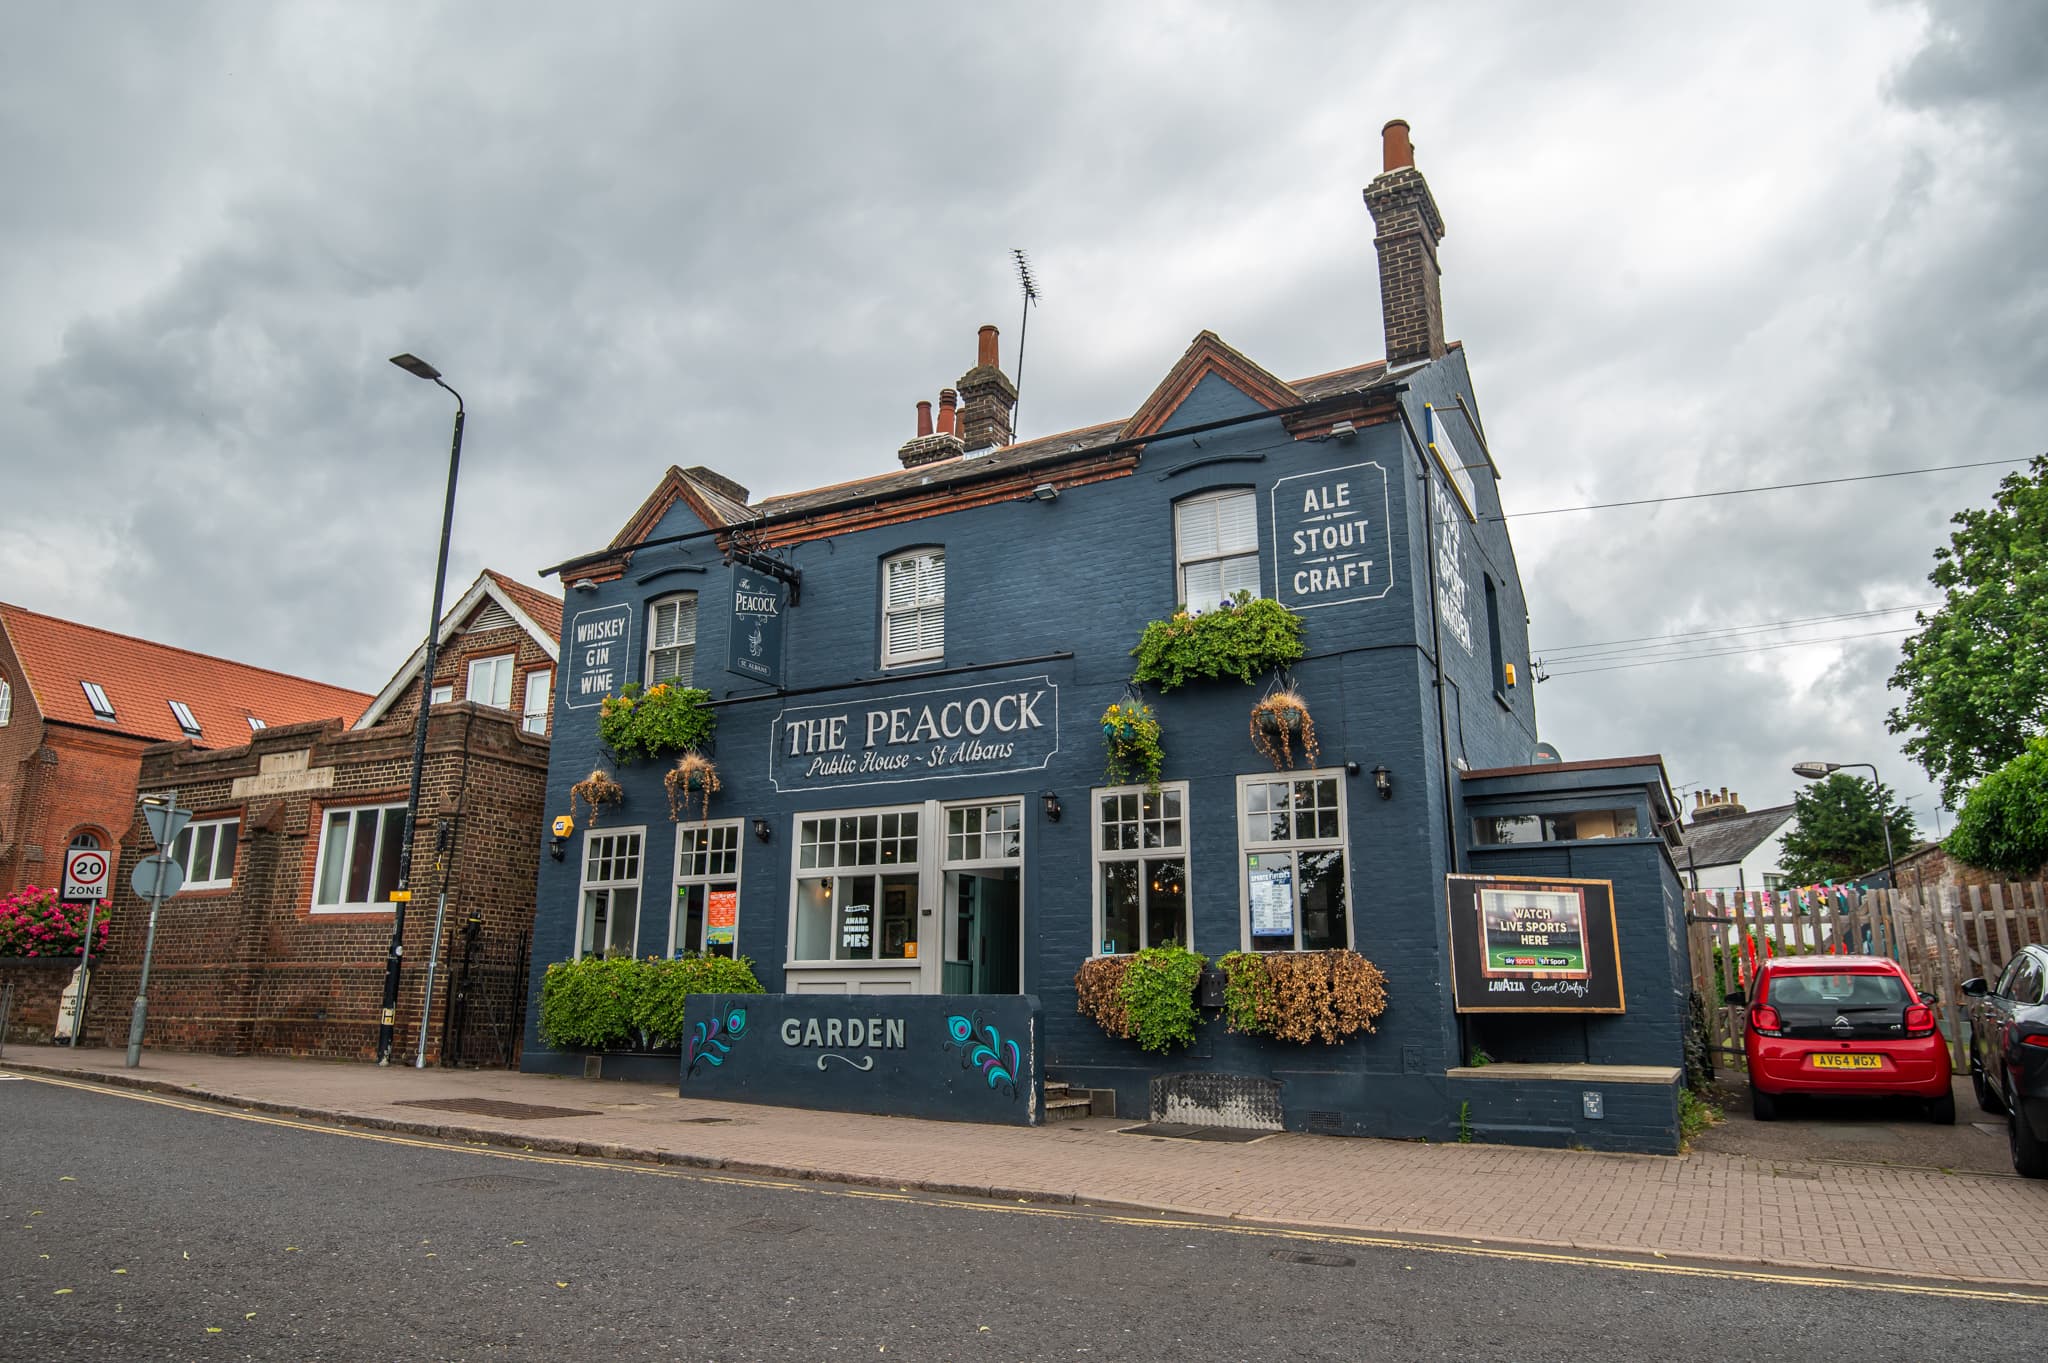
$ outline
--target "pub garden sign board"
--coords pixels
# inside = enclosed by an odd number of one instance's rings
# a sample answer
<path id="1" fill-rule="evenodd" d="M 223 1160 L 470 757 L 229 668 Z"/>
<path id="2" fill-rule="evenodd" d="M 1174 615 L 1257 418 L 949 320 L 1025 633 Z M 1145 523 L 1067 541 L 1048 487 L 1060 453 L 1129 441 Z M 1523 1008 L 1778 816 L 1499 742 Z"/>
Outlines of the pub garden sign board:
<path id="1" fill-rule="evenodd" d="M 1455 1005 L 1458 1012 L 1532 1012 L 1623 1013 L 1625 1009 L 1611 881 L 1454 875 L 1446 878 Z"/>
<path id="2" fill-rule="evenodd" d="M 1031 771 L 1045 768 L 1058 750 L 1059 686 L 1042 676 L 898 694 L 868 700 L 793 707 L 776 715 L 770 738 L 770 780 L 777 792 L 819 790 Z"/>

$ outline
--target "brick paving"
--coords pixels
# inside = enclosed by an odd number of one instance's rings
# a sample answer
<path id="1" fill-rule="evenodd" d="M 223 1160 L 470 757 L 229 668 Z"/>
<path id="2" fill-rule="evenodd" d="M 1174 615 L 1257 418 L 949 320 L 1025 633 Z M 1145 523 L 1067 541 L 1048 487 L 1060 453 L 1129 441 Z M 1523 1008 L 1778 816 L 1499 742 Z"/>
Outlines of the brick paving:
<path id="1" fill-rule="evenodd" d="M 2048 1283 L 2048 1245 L 2011 1227 L 2048 1223 L 2048 1183 L 1879 1165 L 1798 1164 L 1713 1151 L 1668 1158 L 1482 1145 L 1443 1145 L 1283 1134 L 1242 1146 L 1119 1135 L 1134 1119 L 1092 1118 L 1033 1130 L 680 1099 L 670 1087 L 484 1071 L 429 1070 L 269 1058 L 147 1053 L 139 1070 L 127 1071 L 120 1049 L 70 1050 L 14 1045 L 0 1068 L 142 1084 L 217 1101 L 371 1124 L 428 1135 L 767 1174 L 990 1196 L 1148 1208 L 1252 1222 L 1712 1259 L 1787 1267 L 1874 1271 L 1937 1278 L 2038 1285 Z M 593 1110 L 599 1115 L 525 1120 L 466 1115 L 443 1121 L 406 1102 L 477 1099 Z"/>

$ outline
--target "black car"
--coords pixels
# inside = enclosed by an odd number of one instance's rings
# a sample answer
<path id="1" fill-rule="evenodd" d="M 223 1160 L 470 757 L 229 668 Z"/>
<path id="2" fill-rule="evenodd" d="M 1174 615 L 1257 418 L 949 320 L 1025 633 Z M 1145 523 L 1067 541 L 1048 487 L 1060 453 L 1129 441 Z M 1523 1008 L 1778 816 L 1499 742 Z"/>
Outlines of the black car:
<path id="1" fill-rule="evenodd" d="M 2048 1178 L 2048 947 L 2028 944 L 2012 959 L 1993 985 L 1981 977 L 1964 981 L 1961 992 L 1977 1001 L 1971 1006 L 1970 1071 L 1978 1102 L 1988 1112 L 2009 1111 L 2009 1135 L 2015 1171 L 2030 1178 Z"/>

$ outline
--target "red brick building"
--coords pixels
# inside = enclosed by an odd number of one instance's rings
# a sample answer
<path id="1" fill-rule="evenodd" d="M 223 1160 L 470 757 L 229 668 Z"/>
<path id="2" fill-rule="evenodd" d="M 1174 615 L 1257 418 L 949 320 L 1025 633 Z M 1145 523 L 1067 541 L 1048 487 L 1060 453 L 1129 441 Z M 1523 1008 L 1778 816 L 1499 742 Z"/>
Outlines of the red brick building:
<path id="1" fill-rule="evenodd" d="M 117 847 L 133 822 L 142 752 L 152 744 L 175 740 L 201 750 L 242 745 L 264 727 L 331 719 L 354 722 L 372 699 L 363 693 L 115 633 L 0 603 L 0 893 L 54 883 L 62 871 L 63 851 L 72 844 Z"/>
<path id="2" fill-rule="evenodd" d="M 421 683 L 422 647 L 349 726 L 337 720 L 265 729 L 234 749 L 208 751 L 184 742 L 153 746 L 142 755 L 139 792 L 176 790 L 180 806 L 193 810 L 187 886 L 161 910 L 152 967 L 147 1045 L 176 1049 L 368 1059 L 374 1057 Z M 542 807 L 548 757 L 547 713 L 561 617 L 560 601 L 487 571 L 443 617 L 413 853 L 397 1048 L 410 1061 L 425 1020 L 428 1062 L 511 1063 L 517 1050 L 538 861 L 545 838 Z M 96 968 L 87 1011 L 87 1041 L 123 1042 L 148 926 L 149 907 L 120 884 L 103 967 Z M 148 834 L 138 820 L 124 844 L 124 858 L 148 854 Z"/>

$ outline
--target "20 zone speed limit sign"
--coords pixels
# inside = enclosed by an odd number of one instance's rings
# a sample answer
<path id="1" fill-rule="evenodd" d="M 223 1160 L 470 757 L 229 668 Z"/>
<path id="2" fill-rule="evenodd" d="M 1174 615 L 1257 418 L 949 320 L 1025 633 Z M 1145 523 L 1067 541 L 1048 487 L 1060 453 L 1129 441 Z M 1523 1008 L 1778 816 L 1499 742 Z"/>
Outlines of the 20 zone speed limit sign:
<path id="1" fill-rule="evenodd" d="M 98 901 L 109 897 L 110 855 L 101 849 L 72 848 L 67 850 L 64 865 L 62 899 L 68 902 Z"/>

